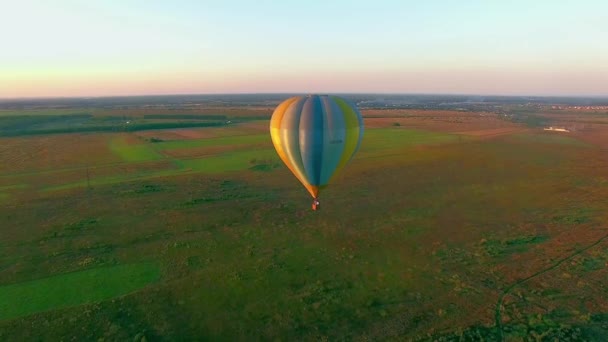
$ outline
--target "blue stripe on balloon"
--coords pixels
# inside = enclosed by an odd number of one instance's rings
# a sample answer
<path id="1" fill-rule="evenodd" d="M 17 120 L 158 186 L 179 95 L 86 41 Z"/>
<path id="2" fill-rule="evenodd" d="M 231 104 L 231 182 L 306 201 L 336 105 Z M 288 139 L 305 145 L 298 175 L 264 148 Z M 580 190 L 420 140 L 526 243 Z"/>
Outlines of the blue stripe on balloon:
<path id="1" fill-rule="evenodd" d="M 308 97 L 302 109 L 302 113 L 300 119 L 300 150 L 307 179 L 311 185 L 319 186 L 322 162 L 323 144 L 323 111 L 321 102 L 318 96 L 314 95 Z"/>
<path id="2" fill-rule="evenodd" d="M 344 152 L 346 134 L 344 116 L 337 103 L 327 96 L 322 96 L 321 99 L 324 110 L 324 131 L 322 163 L 320 178 L 320 185 L 327 185 L 338 165 Z"/>

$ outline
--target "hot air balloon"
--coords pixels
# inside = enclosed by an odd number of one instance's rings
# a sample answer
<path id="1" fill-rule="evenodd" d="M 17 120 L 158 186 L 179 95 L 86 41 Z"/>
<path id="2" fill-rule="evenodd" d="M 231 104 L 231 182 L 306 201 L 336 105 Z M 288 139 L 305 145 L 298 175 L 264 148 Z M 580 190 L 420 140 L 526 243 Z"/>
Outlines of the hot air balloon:
<path id="1" fill-rule="evenodd" d="M 337 96 L 319 95 L 310 95 L 292 97 L 284 101 L 274 110 L 270 123 L 270 133 L 274 147 L 280 158 L 313 197 L 312 209 L 316 211 L 319 207 L 319 194 L 343 168 L 347 165 L 359 148 L 363 135 L 363 122 L 362 117 L 356 106 L 345 99 Z"/>

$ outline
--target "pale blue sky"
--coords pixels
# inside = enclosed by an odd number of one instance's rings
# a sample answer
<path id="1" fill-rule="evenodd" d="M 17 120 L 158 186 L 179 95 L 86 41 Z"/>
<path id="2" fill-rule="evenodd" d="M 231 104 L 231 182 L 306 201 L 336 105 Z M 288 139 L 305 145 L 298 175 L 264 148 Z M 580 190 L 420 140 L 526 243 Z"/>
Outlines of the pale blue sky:
<path id="1" fill-rule="evenodd" d="M 567 95 L 608 95 L 608 2 L 596 0 L 512 1 L 381 1 L 160 1 L 0 0 L 0 97 L 39 96 L 87 96 L 182 93 L 273 92 L 379 92 Z"/>

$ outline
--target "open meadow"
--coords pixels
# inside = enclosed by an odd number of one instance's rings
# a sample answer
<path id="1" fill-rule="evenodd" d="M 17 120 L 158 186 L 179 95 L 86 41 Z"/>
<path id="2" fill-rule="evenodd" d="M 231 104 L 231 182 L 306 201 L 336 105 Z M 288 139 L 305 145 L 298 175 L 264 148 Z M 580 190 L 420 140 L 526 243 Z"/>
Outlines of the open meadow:
<path id="1" fill-rule="evenodd" d="M 161 110 L 73 110 L 69 112 L 0 112 L 0 232 L 0 340 L 154 341 L 159 340 L 410 340 L 419 341 L 573 339 L 597 340 L 608 334 L 608 116 L 546 112 L 543 119 L 577 121 L 580 129 L 566 134 L 507 120 L 495 113 L 442 110 L 363 110 L 366 130 L 360 150 L 350 164 L 321 195 L 322 210 L 310 211 L 310 196 L 278 158 L 268 132 L 269 107 L 243 109 L 217 108 L 182 111 L 176 116 Z"/>

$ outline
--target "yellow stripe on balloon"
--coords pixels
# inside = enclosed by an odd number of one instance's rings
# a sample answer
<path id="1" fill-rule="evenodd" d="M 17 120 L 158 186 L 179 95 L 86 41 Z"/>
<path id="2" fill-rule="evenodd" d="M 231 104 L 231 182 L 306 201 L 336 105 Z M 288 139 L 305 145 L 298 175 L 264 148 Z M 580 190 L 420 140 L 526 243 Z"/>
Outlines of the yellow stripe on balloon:
<path id="1" fill-rule="evenodd" d="M 334 173 L 330 179 L 329 183 L 338 175 L 354 154 L 356 148 L 358 143 L 360 131 L 358 117 L 355 111 L 351 107 L 351 106 L 342 99 L 337 97 L 330 97 L 336 102 L 343 113 L 345 125 L 345 142 L 343 154 Z"/>
<path id="2" fill-rule="evenodd" d="M 317 197 L 319 192 L 318 187 L 310 185 L 300 170 L 292 164 L 291 159 L 286 152 L 283 146 L 283 142 L 281 138 L 280 129 L 282 120 L 287 109 L 295 102 L 301 98 L 299 97 L 292 97 L 283 102 L 275 109 L 270 122 L 270 131 L 273 144 L 280 158 L 288 168 L 296 177 L 313 197 Z"/>

